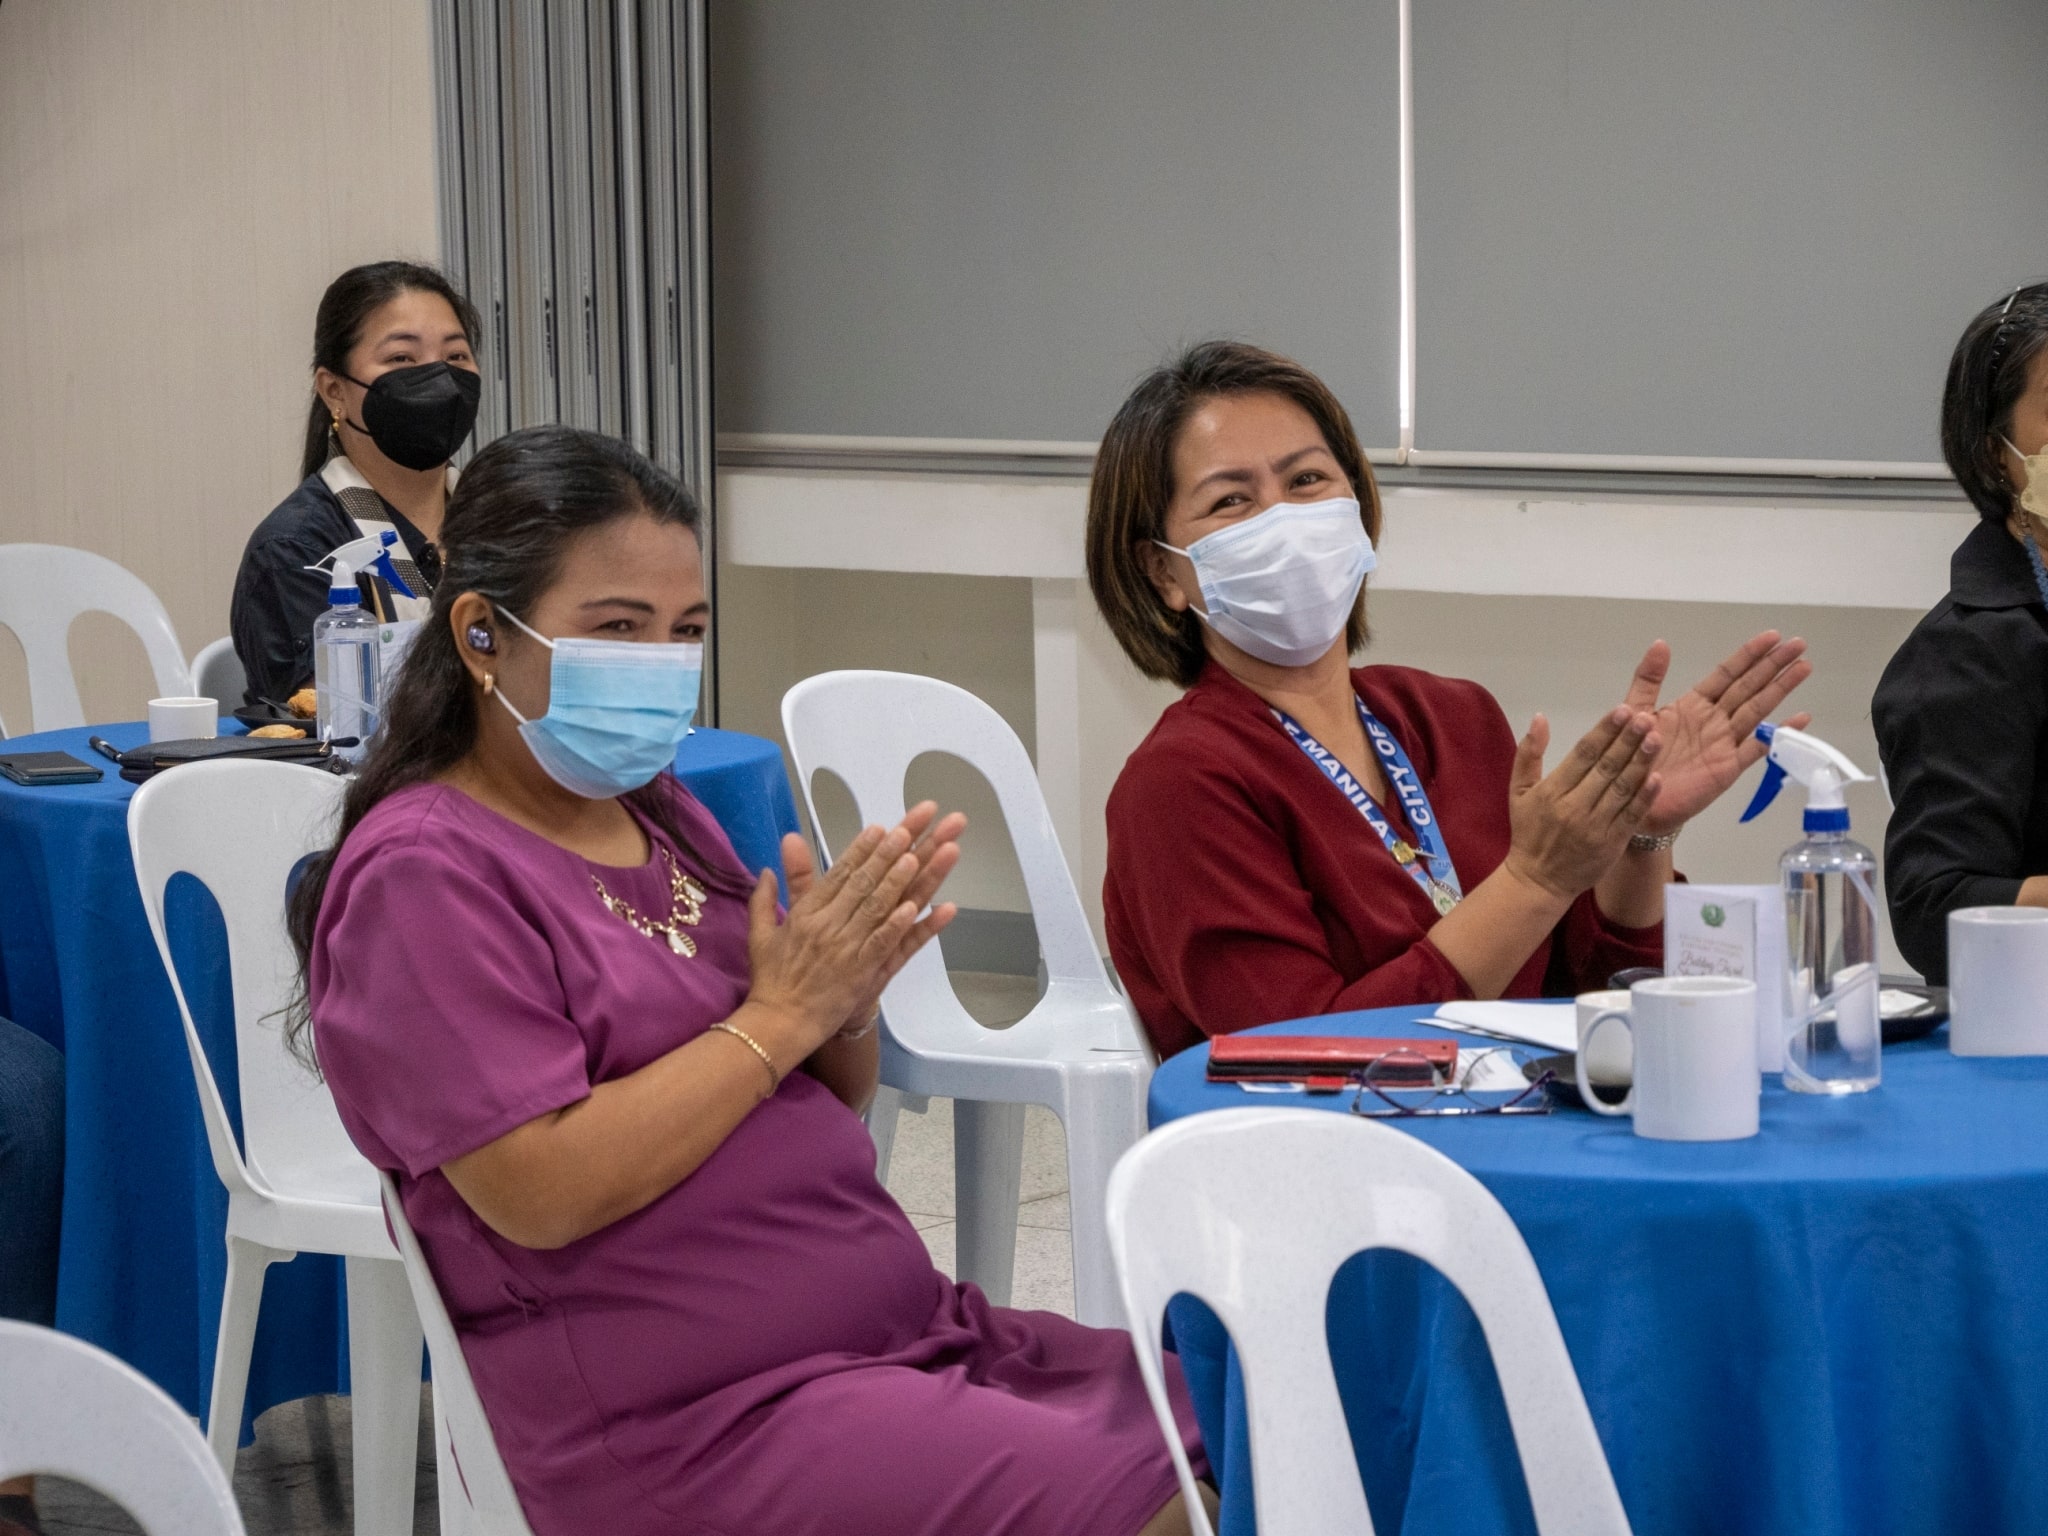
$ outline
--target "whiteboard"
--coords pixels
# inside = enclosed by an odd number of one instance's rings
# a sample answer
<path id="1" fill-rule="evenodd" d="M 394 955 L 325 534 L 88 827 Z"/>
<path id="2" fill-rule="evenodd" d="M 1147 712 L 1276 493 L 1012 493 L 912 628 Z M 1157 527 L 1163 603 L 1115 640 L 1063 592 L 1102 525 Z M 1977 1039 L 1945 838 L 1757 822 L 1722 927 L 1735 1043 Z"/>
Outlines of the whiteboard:
<path id="1" fill-rule="evenodd" d="M 1938 410 L 1949 354 L 1969 317 L 2025 279 L 2048 271 L 2048 7 L 2025 0 L 1415 0 L 1414 35 L 1418 349 L 1415 442 L 1423 449 L 1938 462 Z"/>
<path id="2" fill-rule="evenodd" d="M 927 0 L 738 0 L 712 8 L 713 300 L 719 431 L 1094 441 L 1138 375 L 1185 342 L 1233 334 L 1294 355 L 1323 374 L 1346 402 L 1368 444 L 1393 443 L 1396 386 L 1398 61 L 1393 5 L 1314 0 L 1274 8 L 1219 0 L 1034 0 L 1027 4 L 961 4 Z"/>

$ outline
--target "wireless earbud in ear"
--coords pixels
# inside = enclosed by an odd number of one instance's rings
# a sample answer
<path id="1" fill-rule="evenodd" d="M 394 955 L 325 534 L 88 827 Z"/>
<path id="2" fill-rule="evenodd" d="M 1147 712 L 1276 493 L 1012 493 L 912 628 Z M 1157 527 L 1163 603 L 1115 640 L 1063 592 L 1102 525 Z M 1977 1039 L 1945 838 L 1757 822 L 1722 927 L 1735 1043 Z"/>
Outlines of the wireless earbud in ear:
<path id="1" fill-rule="evenodd" d="M 467 643 L 472 650 L 487 653 L 494 653 L 495 647 L 490 631 L 480 625 L 472 624 L 466 631 Z"/>

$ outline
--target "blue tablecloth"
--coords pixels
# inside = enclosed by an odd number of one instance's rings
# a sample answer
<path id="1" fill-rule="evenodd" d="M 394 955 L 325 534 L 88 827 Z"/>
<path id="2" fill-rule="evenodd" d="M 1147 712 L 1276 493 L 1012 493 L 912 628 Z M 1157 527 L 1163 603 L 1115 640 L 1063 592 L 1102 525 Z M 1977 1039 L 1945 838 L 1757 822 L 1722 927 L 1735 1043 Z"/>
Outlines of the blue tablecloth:
<path id="1" fill-rule="evenodd" d="M 1462 1164 L 1497 1196 L 1521 1229 L 1542 1274 L 1634 1529 L 1643 1536 L 1689 1533 L 1825 1536 L 2048 1532 L 2048 1119 L 2048 1060 L 1951 1058 L 1945 1033 L 1886 1050 L 1882 1088 L 1842 1100 L 1789 1094 L 1767 1077 L 1759 1138 L 1691 1146 L 1636 1139 L 1623 1121 L 1563 1110 L 1548 1117 L 1392 1121 Z M 1375 1525 L 1380 1534 L 1534 1531 L 1491 1361 L 1468 1306 L 1436 1272 L 1403 1254 L 1356 1255 L 1332 1285 L 1328 1323 L 1339 1382 Z M 1183 1296 L 1169 1313 L 1224 1498 L 1223 1536 L 1247 1536 L 1253 1527 L 1242 1385 L 1225 1335 L 1208 1309 Z M 1345 1112 L 1351 1096 L 1259 1095 L 1205 1081 L 1206 1048 L 1163 1063 L 1150 1088 L 1154 1126 L 1206 1109 L 1292 1103 Z M 1419 1009 L 1385 1009 L 1313 1020 L 1317 1033 L 1439 1036 Z"/>
<path id="2" fill-rule="evenodd" d="M 144 742 L 147 728 L 138 723 L 42 733 L 0 742 L 0 751 L 63 750 L 108 770 L 98 784 L 30 789 L 0 779 L 0 1011 L 66 1052 L 67 1150 L 58 1324 L 130 1361 L 193 1413 L 201 1412 L 210 1381 L 225 1263 L 226 1197 L 212 1170 L 177 1011 L 143 912 L 128 850 L 125 809 L 133 788 L 86 745 L 95 731 L 123 749 Z M 346 1338 L 340 1260 L 308 1255 L 270 1270 L 250 1378 L 248 1414 L 309 1393 L 347 1389 Z M 720 822 L 748 867 L 780 869 L 779 838 L 798 825 L 780 750 L 765 739 L 701 728 L 678 749 L 677 773 Z M 177 963 L 232 1117 L 240 1124 L 225 936 L 217 907 L 196 881 L 180 876 L 167 894 L 167 919 Z"/>

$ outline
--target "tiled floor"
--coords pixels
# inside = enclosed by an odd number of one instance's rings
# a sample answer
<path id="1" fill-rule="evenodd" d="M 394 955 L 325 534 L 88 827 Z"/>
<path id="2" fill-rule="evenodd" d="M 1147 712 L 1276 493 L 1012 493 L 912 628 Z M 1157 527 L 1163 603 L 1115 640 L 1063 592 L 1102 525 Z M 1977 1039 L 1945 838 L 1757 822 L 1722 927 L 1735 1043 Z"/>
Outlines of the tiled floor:
<path id="1" fill-rule="evenodd" d="M 352 1443 L 349 1398 L 328 1396 L 279 1405 L 258 1419 L 256 1442 L 240 1451 L 234 1489 L 250 1536 L 352 1536 L 350 1473 Z M 37 1498 L 48 1536 L 101 1536 L 105 1533 L 138 1533 L 140 1528 L 116 1506 L 88 1489 L 44 1478 Z M 427 1427 L 431 1421 L 430 1389 L 423 1388 L 414 1527 L 415 1536 L 434 1536 L 439 1530 L 432 1444 Z"/>
<path id="2" fill-rule="evenodd" d="M 250 1536 L 351 1536 L 349 1399 L 322 1396 L 277 1406 L 258 1420 L 256 1442 L 240 1452 L 235 1487 Z M 1073 1314 L 1065 1155 L 1059 1123 L 1049 1112 L 1033 1107 L 1027 1113 L 1020 1223 L 1012 1305 Z M 887 1184 L 919 1229 L 938 1266 L 951 1273 L 954 1245 L 951 1103 L 934 1100 L 926 1113 L 901 1115 Z M 84 1488 L 45 1479 L 39 1498 L 49 1536 L 98 1536 L 139 1530 L 117 1507 Z M 1036 997 L 1030 978 L 954 973 L 964 1006 L 984 1023 L 1000 1027 L 1021 1017 Z M 421 1449 L 414 1536 L 429 1536 L 438 1530 L 429 1407 L 423 1390 Z"/>

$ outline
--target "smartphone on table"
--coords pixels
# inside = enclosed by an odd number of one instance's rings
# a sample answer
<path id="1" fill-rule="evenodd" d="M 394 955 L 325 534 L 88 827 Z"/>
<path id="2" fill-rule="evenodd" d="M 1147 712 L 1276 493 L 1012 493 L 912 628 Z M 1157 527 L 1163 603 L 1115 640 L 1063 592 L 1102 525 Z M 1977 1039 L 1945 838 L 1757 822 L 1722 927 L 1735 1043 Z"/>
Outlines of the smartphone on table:
<path id="1" fill-rule="evenodd" d="M 30 786 L 47 786 L 99 782 L 104 776 L 103 770 L 66 752 L 47 751 L 23 753 L 0 754 L 0 774 L 15 783 Z"/>

